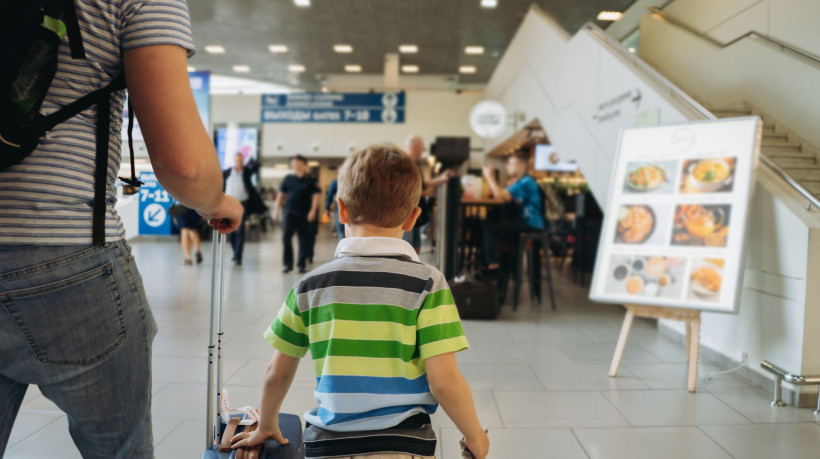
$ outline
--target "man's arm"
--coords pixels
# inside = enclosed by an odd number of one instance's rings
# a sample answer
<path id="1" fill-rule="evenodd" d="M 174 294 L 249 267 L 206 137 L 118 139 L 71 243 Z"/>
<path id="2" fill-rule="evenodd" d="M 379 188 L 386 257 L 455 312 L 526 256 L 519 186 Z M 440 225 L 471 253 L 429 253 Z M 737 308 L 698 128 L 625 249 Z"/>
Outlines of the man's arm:
<path id="1" fill-rule="evenodd" d="M 317 218 L 319 205 L 321 198 L 321 193 L 317 191 L 312 196 L 312 200 L 311 207 L 310 211 L 308 215 L 308 221 L 311 222 L 315 221 Z"/>
<path id="2" fill-rule="evenodd" d="M 180 203 L 197 211 L 208 218 L 220 221 L 220 231 L 224 233 L 235 230 L 241 222 L 242 208 L 237 201 L 223 193 L 221 170 L 213 144 L 199 118 L 188 78 L 186 49 L 175 45 L 152 45 L 128 50 L 122 56 L 130 97 L 143 134 L 153 168 L 161 184 Z"/>
<path id="3" fill-rule="evenodd" d="M 465 442 L 476 459 L 483 459 L 487 456 L 489 448 L 489 439 L 479 422 L 470 388 L 457 366 L 454 353 L 451 352 L 428 358 L 424 362 L 431 391 L 438 402 L 465 438 Z"/>
<path id="4" fill-rule="evenodd" d="M 261 403 L 261 416 L 258 429 L 252 433 L 242 433 L 235 435 L 232 439 L 232 448 L 249 447 L 257 445 L 270 438 L 281 444 L 285 444 L 289 441 L 282 436 L 278 423 L 278 415 L 282 404 L 295 376 L 300 359 L 295 358 L 276 350 L 266 368 Z"/>
<path id="5" fill-rule="evenodd" d="M 280 190 L 277 196 L 274 207 L 272 218 L 275 221 L 279 220 L 279 216 L 280 210 L 283 204 L 286 197 L 286 193 L 285 193 Z"/>
<path id="6" fill-rule="evenodd" d="M 437 177 L 425 182 L 425 187 L 422 192 L 420 196 L 425 197 L 434 196 L 438 187 L 445 183 L 451 178 L 456 176 L 456 171 L 449 169 Z"/>
<path id="7" fill-rule="evenodd" d="M 490 165 L 485 165 L 483 169 L 483 175 L 489 186 L 493 195 L 497 198 L 501 199 L 506 202 L 510 202 L 512 199 L 512 197 L 507 189 L 501 187 L 497 182 L 495 176 L 495 169 Z"/>

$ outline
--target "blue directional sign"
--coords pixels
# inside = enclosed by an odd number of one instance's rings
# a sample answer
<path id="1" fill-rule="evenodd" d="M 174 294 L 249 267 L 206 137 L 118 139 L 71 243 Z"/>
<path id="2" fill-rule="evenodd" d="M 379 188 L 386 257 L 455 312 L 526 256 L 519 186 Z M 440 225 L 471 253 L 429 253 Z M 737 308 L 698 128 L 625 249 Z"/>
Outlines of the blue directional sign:
<path id="1" fill-rule="evenodd" d="M 139 235 L 171 235 L 171 218 L 167 211 L 172 204 L 172 200 L 168 192 L 163 189 L 157 180 L 153 172 L 141 172 L 139 178 L 144 184 L 139 189 Z"/>
<path id="2" fill-rule="evenodd" d="M 313 93 L 268 94 L 262 95 L 261 122 L 266 123 L 405 123 L 405 93 Z"/>

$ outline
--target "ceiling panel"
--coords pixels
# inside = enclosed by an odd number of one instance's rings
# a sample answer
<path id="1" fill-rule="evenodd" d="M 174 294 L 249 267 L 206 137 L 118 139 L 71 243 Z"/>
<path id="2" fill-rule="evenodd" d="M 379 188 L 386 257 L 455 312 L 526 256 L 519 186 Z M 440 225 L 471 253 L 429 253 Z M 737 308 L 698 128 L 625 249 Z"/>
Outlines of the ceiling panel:
<path id="1" fill-rule="evenodd" d="M 420 48 L 418 54 L 401 54 L 401 65 L 419 65 L 420 74 L 455 75 L 465 84 L 486 83 L 533 2 L 549 13 L 569 32 L 573 33 L 603 10 L 623 11 L 635 0 L 499 0 L 496 9 L 480 8 L 480 0 L 312 0 L 312 6 L 305 8 L 295 6 L 292 0 L 188 0 L 197 51 L 189 65 L 218 74 L 233 75 L 232 65 L 249 65 L 252 71 L 242 76 L 312 89 L 321 87 L 321 75 L 344 73 L 345 64 L 362 65 L 362 73 L 379 74 L 383 72 L 384 54 L 398 51 L 399 44 L 416 44 Z M 205 45 L 222 44 L 228 51 L 223 55 L 210 55 L 203 50 Z M 267 48 L 269 44 L 283 44 L 289 47 L 288 54 L 271 54 Z M 481 56 L 465 55 L 464 48 L 471 45 L 483 46 L 486 52 Z M 352 54 L 338 54 L 333 51 L 333 44 L 350 44 L 354 50 Z M 477 72 L 472 75 L 458 75 L 458 67 L 464 65 L 476 66 Z M 287 70 L 290 64 L 304 64 L 306 72 L 296 75 Z"/>

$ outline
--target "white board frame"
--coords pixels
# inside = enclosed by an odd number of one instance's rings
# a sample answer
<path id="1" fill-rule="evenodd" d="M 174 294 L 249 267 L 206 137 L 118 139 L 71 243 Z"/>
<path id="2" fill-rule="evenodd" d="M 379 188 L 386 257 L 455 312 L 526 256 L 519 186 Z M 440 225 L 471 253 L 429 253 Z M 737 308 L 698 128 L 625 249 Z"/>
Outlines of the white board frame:
<path id="1" fill-rule="evenodd" d="M 590 291 L 590 299 L 601 302 L 669 307 L 728 313 L 737 313 L 745 268 L 744 248 L 747 231 L 747 224 L 762 136 L 762 122 L 757 116 L 622 129 L 610 184 L 610 188 Z M 728 234 L 725 247 L 680 246 L 673 244 L 675 215 L 679 205 L 696 204 L 720 214 L 716 207 L 727 213 Z M 686 161 L 706 160 L 736 157 L 731 182 L 718 192 L 682 192 L 681 187 L 684 176 L 688 177 L 684 165 Z M 650 296 L 647 286 L 656 281 L 640 270 L 633 270 L 630 257 L 643 257 L 645 263 L 650 257 L 667 257 L 662 266 L 668 266 L 669 258 L 684 259 L 683 266 L 678 267 L 675 282 L 679 282 L 680 295 L 674 297 Z M 650 207 L 654 216 L 653 231 L 643 244 L 651 241 L 652 245 L 619 243 L 615 241 L 619 210 L 629 205 Z M 674 177 L 666 177 L 671 183 L 671 190 L 663 193 L 646 193 L 629 191 L 625 182 L 628 172 L 639 163 L 661 163 L 674 170 Z M 717 295 L 703 294 L 703 289 L 690 286 L 692 270 L 698 267 L 713 267 L 708 260 L 723 259 L 723 266 L 715 269 L 722 277 L 721 288 Z M 627 277 L 641 277 L 641 294 L 630 294 L 613 278 L 618 259 L 628 268 Z M 658 294 L 665 291 L 671 294 L 675 290 L 663 290 L 657 285 Z"/>

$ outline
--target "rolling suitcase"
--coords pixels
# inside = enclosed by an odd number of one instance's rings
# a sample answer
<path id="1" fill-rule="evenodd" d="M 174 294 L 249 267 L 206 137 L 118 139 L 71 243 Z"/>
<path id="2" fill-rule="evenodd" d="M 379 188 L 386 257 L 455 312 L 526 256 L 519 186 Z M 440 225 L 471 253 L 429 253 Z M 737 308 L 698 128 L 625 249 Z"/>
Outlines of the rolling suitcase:
<path id="1" fill-rule="evenodd" d="M 475 279 L 470 276 L 466 276 L 448 281 L 460 318 L 465 319 L 490 320 L 495 320 L 500 313 L 500 306 L 498 290 L 493 282 L 481 281 Z"/>
<path id="2" fill-rule="evenodd" d="M 262 444 L 257 451 L 224 450 L 230 443 L 227 435 L 223 444 L 223 434 L 228 426 L 223 417 L 230 419 L 231 426 L 229 430 L 236 428 L 237 433 L 248 427 L 241 425 L 235 426 L 238 417 L 240 422 L 257 416 L 253 413 L 239 414 L 236 410 L 227 415 L 227 400 L 223 397 L 222 380 L 222 314 L 224 275 L 224 247 L 225 235 L 219 235 L 214 229 L 213 234 L 212 272 L 210 310 L 210 334 L 208 350 L 207 397 L 206 404 L 206 448 L 200 459 L 234 459 L 238 456 L 250 459 L 304 459 L 301 422 L 297 415 L 279 413 L 279 425 L 283 435 L 290 443 L 281 445 L 271 439 Z"/>

